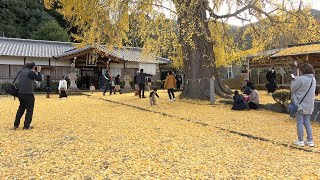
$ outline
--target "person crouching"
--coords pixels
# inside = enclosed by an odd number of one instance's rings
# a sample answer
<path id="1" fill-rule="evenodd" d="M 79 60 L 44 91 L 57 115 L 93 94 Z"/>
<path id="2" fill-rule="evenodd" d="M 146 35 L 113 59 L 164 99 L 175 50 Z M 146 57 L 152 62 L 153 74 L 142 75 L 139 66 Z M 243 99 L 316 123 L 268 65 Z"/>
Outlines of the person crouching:
<path id="1" fill-rule="evenodd" d="M 159 99 L 159 95 L 157 93 L 157 89 L 155 88 L 152 89 L 154 90 L 150 92 L 149 101 L 150 99 L 150 104 L 151 106 L 156 105 L 156 101 L 155 97 L 156 95 Z"/>

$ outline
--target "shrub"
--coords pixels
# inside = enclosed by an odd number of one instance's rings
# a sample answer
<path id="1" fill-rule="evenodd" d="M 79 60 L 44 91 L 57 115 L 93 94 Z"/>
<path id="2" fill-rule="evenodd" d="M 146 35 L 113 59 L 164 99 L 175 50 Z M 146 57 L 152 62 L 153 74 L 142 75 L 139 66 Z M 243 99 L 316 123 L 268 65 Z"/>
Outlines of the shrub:
<path id="1" fill-rule="evenodd" d="M 0 83 L 0 92 L 4 94 L 5 94 L 5 90 L 12 84 L 9 82 L 2 82 L 4 83 Z"/>
<path id="2" fill-rule="evenodd" d="M 120 88 L 124 88 L 125 84 L 125 81 L 120 81 Z"/>
<path id="3" fill-rule="evenodd" d="M 135 87 L 134 81 L 130 81 L 129 83 L 132 89 L 133 89 L 134 91 Z"/>
<path id="4" fill-rule="evenodd" d="M 156 80 L 158 81 L 152 82 L 152 86 L 157 88 L 158 89 L 162 89 L 164 85 L 164 83 L 160 80 Z"/>
<path id="5" fill-rule="evenodd" d="M 290 91 L 286 90 L 279 90 L 281 91 L 276 91 L 276 92 L 272 94 L 273 99 L 279 104 L 284 105 L 282 106 L 286 106 L 289 102 L 291 98 L 291 94 Z"/>

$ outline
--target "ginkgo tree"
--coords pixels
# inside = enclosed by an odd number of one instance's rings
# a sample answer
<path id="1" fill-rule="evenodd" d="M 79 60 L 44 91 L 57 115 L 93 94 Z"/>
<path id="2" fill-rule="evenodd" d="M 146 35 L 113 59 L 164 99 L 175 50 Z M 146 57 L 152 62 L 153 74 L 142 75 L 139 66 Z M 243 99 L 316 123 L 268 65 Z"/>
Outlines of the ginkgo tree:
<path id="1" fill-rule="evenodd" d="M 124 42 L 128 41 L 129 23 L 129 15 L 135 20 L 136 34 L 141 40 L 147 52 L 151 51 L 159 55 L 166 53 L 175 61 L 174 64 L 178 66 L 183 66 L 185 77 L 184 88 L 182 93 L 182 97 L 196 99 L 207 99 L 209 96 L 209 78 L 216 77 L 215 91 L 218 95 L 226 97 L 231 94 L 231 90 L 224 85 L 218 75 L 217 66 L 228 63 L 230 60 L 235 59 L 242 54 L 234 44 L 232 37 L 228 32 L 228 26 L 225 22 L 230 18 L 235 18 L 252 25 L 252 21 L 260 21 L 266 24 L 271 25 L 280 24 L 282 20 L 273 18 L 277 13 L 284 12 L 295 14 L 299 14 L 304 7 L 302 0 L 45 0 L 46 7 L 50 8 L 51 4 L 58 1 L 61 5 L 60 13 L 64 15 L 79 31 L 75 38 L 85 44 L 106 44 L 110 46 L 121 46 Z M 165 17 L 162 11 L 167 11 L 172 16 L 169 18 Z"/>

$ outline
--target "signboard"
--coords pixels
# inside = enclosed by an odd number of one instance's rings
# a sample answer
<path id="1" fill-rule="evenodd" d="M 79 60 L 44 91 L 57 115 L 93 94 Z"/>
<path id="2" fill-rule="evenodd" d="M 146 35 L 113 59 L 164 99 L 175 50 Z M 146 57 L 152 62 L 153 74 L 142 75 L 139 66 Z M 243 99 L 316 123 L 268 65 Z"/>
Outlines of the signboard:
<path id="1" fill-rule="evenodd" d="M 97 60 L 99 56 L 97 53 L 93 52 L 89 53 L 88 53 L 86 57 L 86 66 L 96 66 L 97 64 Z"/>

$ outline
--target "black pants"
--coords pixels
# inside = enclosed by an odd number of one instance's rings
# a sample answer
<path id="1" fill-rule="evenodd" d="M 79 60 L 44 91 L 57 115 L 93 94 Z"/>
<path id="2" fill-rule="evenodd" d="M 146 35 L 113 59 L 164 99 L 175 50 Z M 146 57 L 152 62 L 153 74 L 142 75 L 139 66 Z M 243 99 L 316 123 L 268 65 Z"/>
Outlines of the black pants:
<path id="1" fill-rule="evenodd" d="M 248 104 L 250 109 L 254 109 L 257 110 L 258 109 L 258 105 L 252 102 L 249 102 Z"/>
<path id="2" fill-rule="evenodd" d="M 172 98 L 175 98 L 174 91 L 174 89 L 168 89 L 168 93 L 170 101 Z"/>
<path id="3" fill-rule="evenodd" d="M 106 82 L 106 84 L 103 94 L 105 94 L 109 87 L 110 93 L 111 96 L 112 92 L 111 82 Z"/>
<path id="4" fill-rule="evenodd" d="M 177 87 L 177 90 L 180 90 L 181 83 L 179 82 L 176 83 Z"/>
<path id="5" fill-rule="evenodd" d="M 139 84 L 139 97 L 141 98 L 142 97 L 146 97 L 144 96 L 145 84 Z"/>
<path id="6" fill-rule="evenodd" d="M 20 105 L 16 115 L 16 118 L 14 123 L 14 127 L 19 127 L 21 117 L 22 117 L 26 109 L 25 121 L 24 122 L 24 126 L 25 128 L 29 128 L 32 121 L 34 107 L 35 99 L 33 94 L 19 94 L 18 98 L 20 102 Z"/>
<path id="7" fill-rule="evenodd" d="M 67 97 L 67 94 L 65 90 L 61 90 L 59 96 L 59 98 Z"/>

